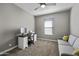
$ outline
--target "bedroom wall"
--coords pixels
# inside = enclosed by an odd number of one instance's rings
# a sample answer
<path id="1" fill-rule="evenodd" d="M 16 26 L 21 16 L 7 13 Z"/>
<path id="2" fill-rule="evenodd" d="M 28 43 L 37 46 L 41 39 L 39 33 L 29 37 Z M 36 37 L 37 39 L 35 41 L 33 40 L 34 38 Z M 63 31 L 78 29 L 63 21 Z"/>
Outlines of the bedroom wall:
<path id="1" fill-rule="evenodd" d="M 19 32 L 19 30 L 21 27 L 25 27 L 29 30 L 35 31 L 34 30 L 34 16 L 31 15 L 27 12 L 26 12 L 20 8 L 13 4 L 9 4 L 5 3 L 7 4 L 3 3 L 0 3 L 0 52 L 12 47 L 16 45 L 17 45 L 17 40 L 16 36 Z M 9 44 L 12 44 L 12 46 L 9 46 Z"/>
<path id="2" fill-rule="evenodd" d="M 64 11 L 55 13 L 48 14 L 46 15 L 36 16 L 35 19 L 35 30 L 38 35 L 38 38 L 42 38 L 56 40 L 58 38 L 63 37 L 61 36 L 66 35 L 70 33 L 70 10 L 66 10 L 68 11 Z M 55 24 L 54 22 L 55 26 L 54 25 L 55 29 L 54 31 L 56 33 L 53 35 L 45 35 L 44 32 L 44 18 L 49 17 L 51 16 L 55 19 L 54 20 Z"/>
<path id="3" fill-rule="evenodd" d="M 79 37 L 79 3 L 77 4 L 76 4 L 72 7 L 71 12 L 71 17 L 70 24 L 70 28 L 71 34 L 75 35 Z"/>

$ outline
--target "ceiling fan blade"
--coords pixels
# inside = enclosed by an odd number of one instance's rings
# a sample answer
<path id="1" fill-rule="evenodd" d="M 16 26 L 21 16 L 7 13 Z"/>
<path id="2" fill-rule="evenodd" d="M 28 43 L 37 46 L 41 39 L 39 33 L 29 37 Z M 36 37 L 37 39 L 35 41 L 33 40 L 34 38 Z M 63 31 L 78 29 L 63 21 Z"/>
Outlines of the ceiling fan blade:
<path id="1" fill-rule="evenodd" d="M 47 6 L 56 6 L 56 3 L 46 3 Z"/>
<path id="2" fill-rule="evenodd" d="M 40 6 L 34 9 L 35 10 L 36 10 L 40 8 Z"/>

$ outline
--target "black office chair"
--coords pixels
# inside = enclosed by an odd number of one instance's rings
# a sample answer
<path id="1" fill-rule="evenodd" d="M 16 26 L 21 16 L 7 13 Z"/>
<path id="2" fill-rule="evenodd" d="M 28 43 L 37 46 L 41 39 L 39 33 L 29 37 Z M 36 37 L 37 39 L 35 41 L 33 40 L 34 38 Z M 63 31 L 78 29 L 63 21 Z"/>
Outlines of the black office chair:
<path id="1" fill-rule="evenodd" d="M 28 43 L 29 45 L 34 44 L 34 33 L 33 35 L 30 31 L 27 35 L 28 37 Z"/>

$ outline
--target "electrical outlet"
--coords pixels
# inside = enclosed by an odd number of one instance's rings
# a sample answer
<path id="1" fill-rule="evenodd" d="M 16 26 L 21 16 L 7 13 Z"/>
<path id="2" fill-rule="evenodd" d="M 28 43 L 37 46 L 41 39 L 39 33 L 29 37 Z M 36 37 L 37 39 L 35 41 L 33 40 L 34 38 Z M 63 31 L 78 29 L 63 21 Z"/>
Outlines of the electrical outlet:
<path id="1" fill-rule="evenodd" d="M 12 44 L 9 44 L 9 46 L 12 46 Z"/>

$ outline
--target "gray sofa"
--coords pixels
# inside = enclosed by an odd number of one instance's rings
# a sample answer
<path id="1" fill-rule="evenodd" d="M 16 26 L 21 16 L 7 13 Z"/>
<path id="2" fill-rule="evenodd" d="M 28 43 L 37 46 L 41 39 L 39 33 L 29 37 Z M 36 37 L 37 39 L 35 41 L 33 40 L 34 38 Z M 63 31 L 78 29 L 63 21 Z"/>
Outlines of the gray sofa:
<path id="1" fill-rule="evenodd" d="M 70 35 L 69 38 L 68 42 L 67 42 L 62 39 L 58 39 L 58 43 L 59 53 L 60 56 L 64 55 L 68 55 L 66 54 L 70 55 L 74 55 L 73 52 L 75 49 L 79 48 L 79 38 L 73 35 Z"/>

